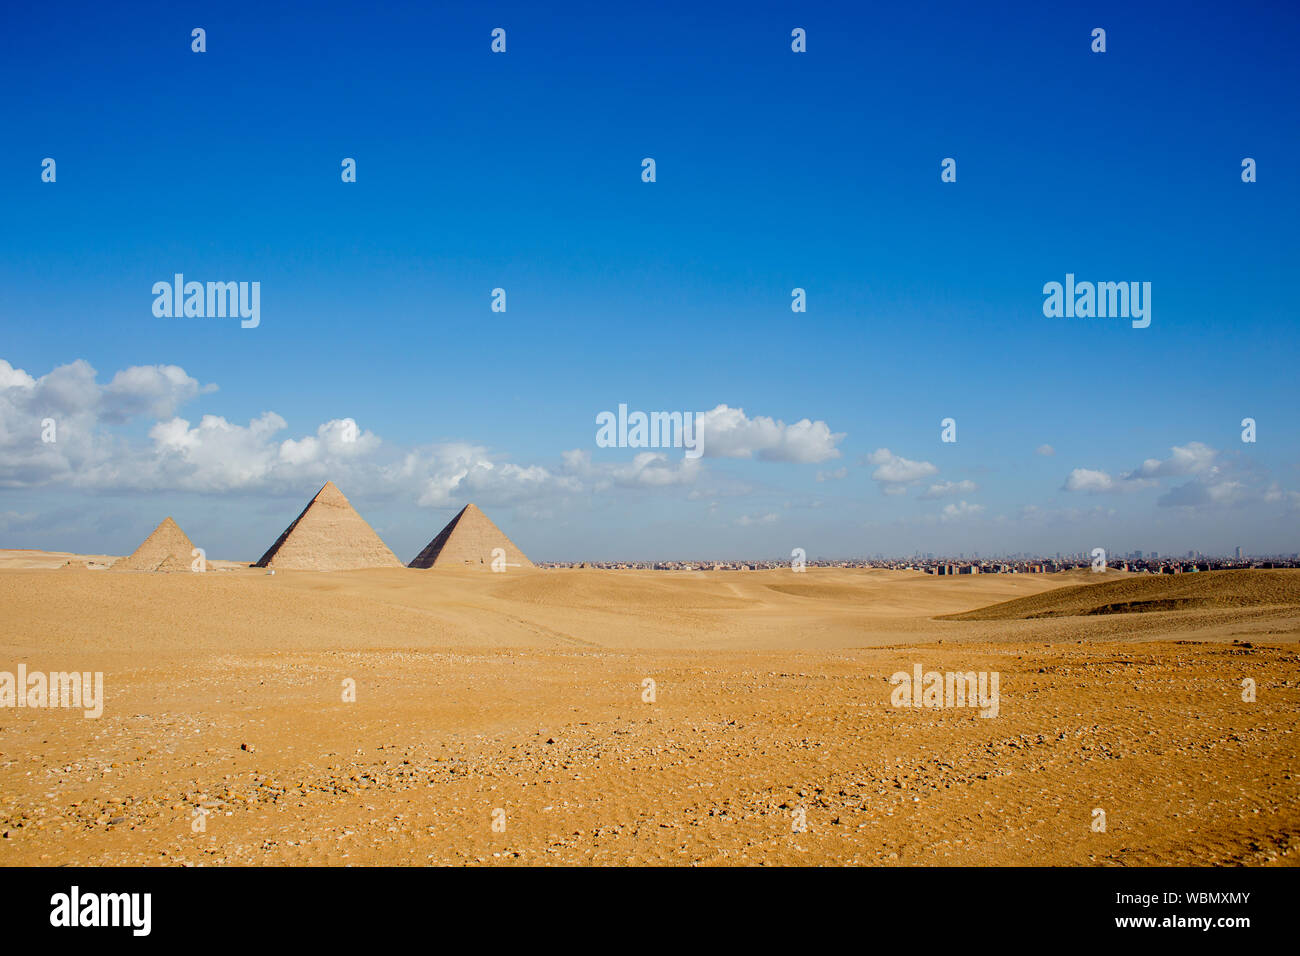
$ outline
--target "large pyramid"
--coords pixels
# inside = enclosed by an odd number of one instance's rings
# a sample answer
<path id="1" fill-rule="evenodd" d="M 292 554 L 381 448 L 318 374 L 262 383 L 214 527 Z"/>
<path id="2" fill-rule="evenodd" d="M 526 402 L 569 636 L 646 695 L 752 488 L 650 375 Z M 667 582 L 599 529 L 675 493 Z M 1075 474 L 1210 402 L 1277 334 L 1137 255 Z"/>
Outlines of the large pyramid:
<path id="1" fill-rule="evenodd" d="M 169 515 L 162 521 L 131 555 L 119 559 L 111 565 L 111 570 L 190 571 L 194 544 Z"/>
<path id="2" fill-rule="evenodd" d="M 493 558 L 492 549 L 500 548 L 504 551 L 505 569 L 536 567 L 494 523 L 474 504 L 470 503 L 455 516 L 417 557 L 408 564 L 412 568 L 471 567 L 491 571 Z"/>
<path id="3" fill-rule="evenodd" d="M 255 565 L 259 567 L 295 570 L 329 571 L 379 567 L 402 567 L 401 563 L 333 483 L 327 482 L 302 512 Z"/>

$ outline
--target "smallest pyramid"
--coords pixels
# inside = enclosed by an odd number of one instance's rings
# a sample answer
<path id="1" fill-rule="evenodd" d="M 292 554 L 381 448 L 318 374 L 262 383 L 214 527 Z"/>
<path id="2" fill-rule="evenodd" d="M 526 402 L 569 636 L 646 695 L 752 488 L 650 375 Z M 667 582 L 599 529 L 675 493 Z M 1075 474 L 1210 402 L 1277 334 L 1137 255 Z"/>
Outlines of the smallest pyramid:
<path id="1" fill-rule="evenodd" d="M 471 503 L 461 510 L 408 566 L 414 568 L 470 567 L 491 570 L 494 549 L 500 548 L 504 553 L 506 570 L 517 568 L 535 568 L 533 564 L 475 504 Z"/>
<path id="2" fill-rule="evenodd" d="M 194 544 L 169 515 L 162 521 L 131 555 L 119 559 L 111 565 L 111 570 L 139 570 L 152 571 L 189 570 Z"/>

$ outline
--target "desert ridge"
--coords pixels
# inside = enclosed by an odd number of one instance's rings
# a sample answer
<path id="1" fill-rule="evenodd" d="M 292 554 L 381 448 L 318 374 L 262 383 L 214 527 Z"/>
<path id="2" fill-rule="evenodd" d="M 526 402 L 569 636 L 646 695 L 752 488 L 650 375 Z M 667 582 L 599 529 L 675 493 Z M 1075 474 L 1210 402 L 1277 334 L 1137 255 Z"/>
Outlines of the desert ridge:
<path id="1" fill-rule="evenodd" d="M 104 673 L 103 714 L 0 709 L 0 866 L 527 864 L 700 865 L 1294 865 L 1300 812 L 1293 772 L 1300 711 L 1294 671 L 1300 623 L 1300 570 L 1213 572 L 1195 586 L 1233 590 L 1235 603 L 1167 604 L 1192 582 L 1161 576 L 1098 583 L 1087 602 L 1075 587 L 1092 574 L 929 576 L 919 572 L 818 567 L 731 575 L 571 569 L 510 575 L 389 569 L 319 573 L 137 574 L 52 573 L 53 560 L 1 554 L 0 605 L 5 611 L 0 671 Z M 1002 602 L 980 620 L 936 618 Z M 898 673 L 910 675 L 910 700 L 895 696 Z M 1121 825 L 1093 830 L 1094 807 Z M 509 817 L 505 832 L 492 829 L 496 807 Z M 212 808 L 205 832 L 192 828 Z"/>

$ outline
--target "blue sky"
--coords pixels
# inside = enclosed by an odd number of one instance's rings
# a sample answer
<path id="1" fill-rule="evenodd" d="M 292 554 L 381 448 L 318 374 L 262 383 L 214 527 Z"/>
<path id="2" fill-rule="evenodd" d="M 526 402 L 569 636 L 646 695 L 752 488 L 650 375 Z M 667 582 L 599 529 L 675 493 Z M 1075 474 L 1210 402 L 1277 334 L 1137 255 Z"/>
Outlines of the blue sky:
<path id="1" fill-rule="evenodd" d="M 601 4 L 262 5 L 173 3 L 5 10 L 0 189 L 0 546 L 127 552 L 168 512 L 213 556 L 256 559 L 328 476 L 407 560 L 468 500 L 477 501 L 536 560 L 758 555 L 1005 551 L 1300 549 L 1295 293 L 1300 15 L 1292 5 L 1007 4 L 990 13 L 967 5 L 671 4 L 613 9 Z M 637 410 L 744 410 L 722 456 L 685 466 L 678 448 L 638 463 L 636 450 L 596 448 L 594 416 L 623 402 Z M 1153 323 L 1043 317 L 1041 287 L 1070 271 L 1081 280 L 1151 282 Z M 261 282 L 261 323 L 153 316 L 151 286 L 178 271 L 190 279 Z M 340 450 L 327 423 L 353 419 L 365 440 Z M 786 426 L 822 422 L 821 440 L 796 441 Z M 65 426 L 56 444 L 39 442 L 47 413 Z M 940 442 L 940 419 L 957 419 L 957 443 Z M 957 183 L 940 183 L 942 158 L 957 159 Z M 792 288 L 807 289 L 808 312 L 791 313 Z M 507 30 L 507 53 L 489 51 L 492 28 Z M 1244 416 L 1257 418 L 1258 442 L 1240 441 Z M 340 181 L 342 158 L 357 159 L 357 183 Z M 191 28 L 207 30 L 207 53 L 191 52 Z M 1241 182 L 1242 158 L 1258 161 L 1258 182 Z M 790 51 L 792 28 L 807 30 L 807 53 Z M 1092 28 L 1106 29 L 1107 52 L 1090 51 Z M 57 182 L 41 182 L 42 158 L 57 160 Z M 657 182 L 641 182 L 642 158 L 656 159 Z M 507 290 L 507 312 L 489 310 L 495 287 Z"/>

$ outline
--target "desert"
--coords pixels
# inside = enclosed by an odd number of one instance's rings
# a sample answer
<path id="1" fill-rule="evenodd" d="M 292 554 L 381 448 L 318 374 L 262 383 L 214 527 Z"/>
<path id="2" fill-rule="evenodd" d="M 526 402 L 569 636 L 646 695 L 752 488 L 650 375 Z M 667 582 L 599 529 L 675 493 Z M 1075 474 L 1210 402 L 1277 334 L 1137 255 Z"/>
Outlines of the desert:
<path id="1" fill-rule="evenodd" d="M 106 570 L 111 557 L 0 551 L 0 670 L 103 672 L 103 717 L 56 709 L 0 708 L 0 863 L 7 865 L 1239 865 L 1294 865 L 1300 824 L 1295 738 L 1300 729 L 1300 570 L 1243 570 L 1165 577 L 1116 572 L 932 577 L 918 572 L 828 568 L 745 573 L 382 567 L 335 571 L 254 568 L 240 561 L 207 561 L 207 572 Z M 892 706 L 890 675 L 911 670 L 1000 674 L 1000 709 L 992 720 L 971 708 Z"/>

